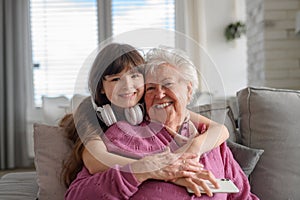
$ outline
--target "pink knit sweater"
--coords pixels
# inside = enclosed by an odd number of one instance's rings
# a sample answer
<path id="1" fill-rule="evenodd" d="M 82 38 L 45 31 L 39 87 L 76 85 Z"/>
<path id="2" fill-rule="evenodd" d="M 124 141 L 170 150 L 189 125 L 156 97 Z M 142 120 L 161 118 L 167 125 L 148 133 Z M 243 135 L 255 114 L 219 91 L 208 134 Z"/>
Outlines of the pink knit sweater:
<path id="1" fill-rule="evenodd" d="M 259 199 L 250 192 L 250 187 L 247 178 L 236 161 L 234 159 L 231 152 L 225 143 L 207 153 L 201 157 L 200 162 L 218 178 L 226 178 L 230 179 L 236 184 L 240 191 L 239 193 L 230 194 L 222 193 L 215 194 L 210 198 L 204 194 L 200 198 L 187 192 L 186 188 L 168 182 L 153 180 L 149 180 L 139 184 L 131 172 L 129 164 L 123 167 L 117 165 L 104 172 L 91 175 L 85 167 L 78 174 L 76 179 L 72 182 L 65 195 L 65 200 L 88 200 L 105 199 L 118 200 L 122 199 L 141 200 L 145 199 L 162 200 L 172 200 L 177 199 L 181 200 L 194 199 L 206 199 L 223 200 L 227 199 L 244 200 Z M 148 126 L 149 131 L 142 134 L 133 134 L 137 129 L 124 122 L 118 122 L 107 130 L 105 134 L 105 141 L 108 149 L 116 153 L 137 158 L 163 150 L 165 147 L 171 144 L 173 150 L 179 147 L 172 139 L 168 132 L 160 126 Z M 182 130 L 182 135 L 188 135 L 188 131 L 185 125 Z M 141 125 L 146 127 L 146 122 Z"/>

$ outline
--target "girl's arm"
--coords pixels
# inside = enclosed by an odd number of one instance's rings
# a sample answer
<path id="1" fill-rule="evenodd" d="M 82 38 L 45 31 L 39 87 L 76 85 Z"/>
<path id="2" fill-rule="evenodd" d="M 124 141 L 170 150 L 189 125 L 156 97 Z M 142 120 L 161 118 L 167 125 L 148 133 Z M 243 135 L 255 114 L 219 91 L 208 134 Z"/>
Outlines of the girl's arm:
<path id="1" fill-rule="evenodd" d="M 194 112 L 190 111 L 190 119 L 196 127 L 200 133 L 202 132 L 201 130 L 203 123 L 207 127 L 207 131 L 203 133 L 205 134 L 204 135 L 208 136 L 211 138 L 212 142 L 215 141 L 214 145 L 213 143 L 213 148 L 214 148 L 220 145 L 224 142 L 229 138 L 229 133 L 227 127 L 203 116 Z"/>
<path id="2" fill-rule="evenodd" d="M 86 167 L 89 171 L 89 173 L 94 174 L 98 172 L 102 172 L 108 169 L 112 166 L 116 164 L 123 166 L 127 164 L 131 163 L 136 160 L 108 152 L 104 143 L 99 136 L 97 139 L 87 142 L 84 150 L 82 156 L 83 161 Z M 223 125 L 217 123 L 205 117 L 195 113 L 191 111 L 190 116 L 191 120 L 198 129 L 201 129 L 201 124 L 205 124 L 208 128 L 204 133 L 194 138 L 187 152 L 197 153 L 199 157 L 203 153 L 208 151 L 218 146 L 226 140 L 229 136 L 227 128 Z"/>
<path id="3" fill-rule="evenodd" d="M 228 129 L 223 125 L 213 121 L 199 114 L 192 112 L 190 112 L 190 119 L 196 127 L 196 128 L 200 134 L 194 138 L 187 152 L 196 153 L 200 156 L 202 154 L 213 149 L 214 148 L 225 142 L 229 135 Z M 202 130 L 201 130 L 203 126 L 206 126 L 206 131 L 202 133 Z"/>
<path id="4" fill-rule="evenodd" d="M 74 199 L 130 199 L 131 196 L 139 190 L 138 186 L 143 182 L 150 179 L 162 180 L 167 181 L 183 177 L 193 177 L 195 173 L 190 170 L 181 169 L 182 162 L 185 161 L 193 160 L 196 155 L 186 153 L 188 154 L 177 155 L 166 151 L 151 156 L 147 156 L 128 165 L 122 166 L 117 165 L 101 173 L 96 174 L 80 180 L 68 189 L 65 195 L 65 200 Z M 210 180 L 210 176 L 206 179 Z M 89 187 L 81 187 L 84 185 Z M 170 161 L 173 164 L 169 165 Z"/>
<path id="5" fill-rule="evenodd" d="M 83 161 L 85 166 L 88 170 L 90 174 L 94 174 L 98 172 L 102 172 L 108 169 L 117 164 L 121 166 L 124 166 L 133 162 L 137 160 L 121 156 L 108 152 L 104 143 L 100 137 L 97 138 L 87 142 L 84 149 L 82 156 Z"/>

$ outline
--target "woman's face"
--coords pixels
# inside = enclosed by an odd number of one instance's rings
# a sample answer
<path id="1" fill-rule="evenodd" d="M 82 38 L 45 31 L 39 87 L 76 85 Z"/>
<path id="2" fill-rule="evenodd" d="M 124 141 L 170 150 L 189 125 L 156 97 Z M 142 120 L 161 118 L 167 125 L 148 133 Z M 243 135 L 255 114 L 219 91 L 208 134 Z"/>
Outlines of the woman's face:
<path id="1" fill-rule="evenodd" d="M 184 80 L 177 69 L 172 66 L 168 64 L 164 64 L 155 68 L 154 73 L 147 73 L 145 77 L 146 83 L 145 101 L 146 107 L 147 112 L 151 120 L 159 121 L 172 128 L 180 126 L 186 116 L 186 107 L 190 99 L 192 92 L 192 84 L 189 82 Z"/>
<path id="2" fill-rule="evenodd" d="M 143 74 L 140 73 L 136 68 L 132 68 L 126 67 L 124 70 L 117 74 L 110 75 L 106 75 L 104 78 L 103 83 L 103 91 L 100 92 L 105 93 L 105 94 L 110 102 L 115 105 L 119 107 L 126 108 L 134 106 L 138 103 L 143 96 L 144 92 L 144 81 Z"/>

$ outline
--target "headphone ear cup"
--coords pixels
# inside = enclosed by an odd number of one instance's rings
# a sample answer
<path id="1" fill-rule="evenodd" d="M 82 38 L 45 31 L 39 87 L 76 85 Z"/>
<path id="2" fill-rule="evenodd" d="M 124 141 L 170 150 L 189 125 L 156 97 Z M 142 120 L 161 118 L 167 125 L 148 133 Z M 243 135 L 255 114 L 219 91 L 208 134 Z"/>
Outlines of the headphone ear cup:
<path id="1" fill-rule="evenodd" d="M 124 111 L 126 119 L 131 125 L 136 125 L 140 124 L 143 120 L 143 110 L 141 108 L 142 105 L 140 104 L 139 104 L 135 105 L 136 106 L 130 108 L 126 108 Z"/>
<path id="2" fill-rule="evenodd" d="M 107 125 L 105 126 L 110 126 L 115 123 L 117 122 L 116 118 L 110 105 L 108 104 L 104 105 L 103 105 L 102 109 L 97 109 L 97 110 L 101 117 L 100 117 L 102 121 Z"/>

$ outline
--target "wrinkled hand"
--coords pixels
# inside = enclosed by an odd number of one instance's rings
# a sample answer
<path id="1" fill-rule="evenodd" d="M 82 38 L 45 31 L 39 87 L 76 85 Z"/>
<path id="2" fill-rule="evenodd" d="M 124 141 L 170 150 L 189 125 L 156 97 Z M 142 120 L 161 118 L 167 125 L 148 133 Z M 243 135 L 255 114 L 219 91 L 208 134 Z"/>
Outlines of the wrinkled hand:
<path id="1" fill-rule="evenodd" d="M 218 182 L 217 181 L 215 177 L 210 171 L 206 170 L 203 170 L 196 173 L 195 173 L 190 177 L 184 177 L 177 179 L 177 180 L 173 182 L 178 185 L 183 186 L 192 190 L 193 192 L 194 190 L 195 195 L 199 197 L 201 196 L 201 193 L 198 187 L 199 186 L 201 186 L 205 192 L 209 197 L 213 196 L 212 192 L 211 191 L 205 181 L 206 180 L 210 181 L 214 186 L 215 188 L 219 188 Z"/>
<path id="2" fill-rule="evenodd" d="M 171 153 L 169 149 L 161 153 L 145 157 L 131 164 L 131 171 L 135 174 L 137 179 L 141 182 L 148 179 L 153 179 L 169 181 L 170 180 L 175 180 L 182 177 L 192 177 L 195 173 L 201 171 L 204 166 L 195 160 L 196 154 L 188 153 Z"/>

